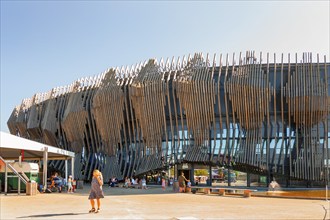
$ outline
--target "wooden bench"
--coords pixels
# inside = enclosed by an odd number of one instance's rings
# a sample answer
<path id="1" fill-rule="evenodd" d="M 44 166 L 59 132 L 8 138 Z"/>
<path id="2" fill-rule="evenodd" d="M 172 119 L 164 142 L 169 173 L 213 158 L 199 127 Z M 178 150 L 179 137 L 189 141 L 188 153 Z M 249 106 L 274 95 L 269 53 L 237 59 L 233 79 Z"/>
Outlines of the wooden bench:
<path id="1" fill-rule="evenodd" d="M 196 186 L 192 186 L 191 188 L 193 193 L 195 194 L 197 192 L 201 192 L 205 194 L 211 194 L 211 191 L 214 190 L 218 190 L 218 194 L 221 196 L 225 196 L 226 194 L 226 192 L 234 191 L 234 192 L 230 194 L 236 194 L 236 191 L 243 191 L 243 192 L 242 196 L 247 198 L 251 197 L 251 192 L 254 192 L 258 190 L 246 188 L 232 188 L 214 187 L 206 186 L 200 187 Z"/>
<path id="2" fill-rule="evenodd" d="M 217 188 L 205 186 L 206 187 L 202 186 L 202 187 L 197 186 L 193 186 L 192 185 L 191 190 L 195 195 L 196 192 L 200 192 L 206 194 L 210 194 L 212 189 L 217 189 Z"/>
<path id="3" fill-rule="evenodd" d="M 226 195 L 226 191 L 234 191 L 234 193 L 235 194 L 236 194 L 235 192 L 238 191 L 243 191 L 243 195 L 242 193 L 243 197 L 244 197 L 248 198 L 251 197 L 251 192 L 255 192 L 258 191 L 254 189 L 250 189 L 236 188 L 223 188 L 219 189 L 219 194 L 220 196 L 224 196 Z"/>

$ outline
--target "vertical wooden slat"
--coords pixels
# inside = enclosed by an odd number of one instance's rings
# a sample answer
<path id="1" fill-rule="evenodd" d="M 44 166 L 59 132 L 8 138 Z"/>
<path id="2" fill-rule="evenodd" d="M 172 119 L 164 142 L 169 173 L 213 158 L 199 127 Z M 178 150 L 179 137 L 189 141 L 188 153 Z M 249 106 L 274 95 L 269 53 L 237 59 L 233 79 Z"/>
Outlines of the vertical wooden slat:
<path id="1" fill-rule="evenodd" d="M 208 161 L 221 165 L 229 165 L 229 159 L 238 163 L 236 168 L 256 172 L 261 170 L 278 175 L 284 175 L 288 178 L 312 181 L 325 180 L 325 166 L 324 161 L 328 159 L 328 119 L 329 115 L 328 72 L 329 65 L 324 57 L 324 65 L 313 62 L 311 53 L 303 54 L 302 62 L 298 62 L 297 53 L 295 64 L 290 64 L 290 53 L 287 65 L 281 56 L 280 79 L 277 75 L 276 55 L 274 55 L 274 64 L 270 64 L 267 53 L 267 64 L 262 64 L 261 52 L 259 64 L 253 51 L 248 51 L 243 59 L 240 54 L 237 64 L 234 53 L 231 65 L 227 55 L 225 67 L 220 54 L 220 65 L 216 67 L 215 56 L 212 61 L 208 54 L 204 57 L 200 52 L 191 57 L 165 62 L 153 60 L 131 67 L 111 68 L 97 77 L 88 77 L 80 79 L 68 86 L 55 88 L 46 93 L 35 94 L 32 98 L 24 100 L 13 112 L 8 121 L 10 132 L 15 134 L 18 129 L 21 136 L 57 145 L 61 148 L 76 151 L 82 158 L 84 165 L 76 166 L 75 175 L 88 180 L 93 168 L 104 169 L 106 175 L 115 175 L 120 176 L 138 174 L 144 174 L 151 170 L 163 169 L 164 164 L 159 159 L 163 155 L 168 163 L 171 158 L 176 164 L 184 161 L 208 163 Z M 65 164 L 60 161 L 50 161 L 50 165 L 62 169 Z M 78 174 L 83 169 L 85 174 Z"/>

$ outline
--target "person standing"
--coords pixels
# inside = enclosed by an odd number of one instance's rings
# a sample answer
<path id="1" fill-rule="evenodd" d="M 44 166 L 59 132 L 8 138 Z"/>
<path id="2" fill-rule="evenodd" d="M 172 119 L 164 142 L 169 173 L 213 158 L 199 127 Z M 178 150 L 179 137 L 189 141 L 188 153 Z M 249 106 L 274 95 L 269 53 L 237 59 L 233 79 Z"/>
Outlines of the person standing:
<path id="1" fill-rule="evenodd" d="M 191 184 L 190 180 L 188 180 L 186 188 L 186 192 L 190 192 L 189 193 L 191 192 Z"/>
<path id="2" fill-rule="evenodd" d="M 146 180 L 144 176 L 141 181 L 142 186 L 141 189 L 147 189 L 146 182 Z"/>
<path id="3" fill-rule="evenodd" d="M 161 183 L 163 191 L 165 191 L 166 187 L 166 182 L 165 177 L 162 177 L 162 179 Z"/>
<path id="4" fill-rule="evenodd" d="M 183 171 L 180 176 L 178 178 L 179 188 L 179 192 L 185 192 L 185 189 L 186 183 L 184 182 L 188 181 L 185 177 Z"/>
<path id="5" fill-rule="evenodd" d="M 93 171 L 93 176 L 91 184 L 91 188 L 90 193 L 88 198 L 93 209 L 89 210 L 89 214 L 90 213 L 94 212 L 97 213 L 100 211 L 100 199 L 105 197 L 102 189 L 103 181 L 102 173 L 98 170 L 97 169 Z M 95 210 L 95 203 L 94 199 L 96 199 L 97 203 L 97 210 Z"/>
<path id="6" fill-rule="evenodd" d="M 70 193 L 73 193 L 73 187 L 72 183 L 73 183 L 72 175 L 70 175 L 68 179 L 68 184 L 67 182 L 68 187 L 68 191 L 66 192 Z"/>

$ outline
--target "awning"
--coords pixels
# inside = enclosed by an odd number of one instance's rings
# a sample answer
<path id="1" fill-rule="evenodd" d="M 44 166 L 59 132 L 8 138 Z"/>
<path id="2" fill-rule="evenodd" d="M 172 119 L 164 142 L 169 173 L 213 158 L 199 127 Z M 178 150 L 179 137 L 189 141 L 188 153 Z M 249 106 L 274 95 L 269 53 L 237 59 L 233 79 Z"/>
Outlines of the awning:
<path id="1" fill-rule="evenodd" d="M 73 152 L 62 149 L 30 140 L 6 133 L 1 131 L 0 142 L 0 155 L 6 160 L 17 160 L 21 154 L 22 150 L 24 150 L 24 160 L 43 160 L 44 150 L 48 147 L 48 160 L 65 160 L 76 157 L 74 152 Z"/>
<path id="2" fill-rule="evenodd" d="M 68 173 L 68 166 L 67 161 L 71 158 L 71 173 L 73 176 L 74 170 L 74 161 L 75 153 L 73 152 L 62 149 L 30 140 L 6 133 L 1 131 L 0 134 L 0 155 L 4 161 L 13 160 L 18 160 L 20 156 L 24 156 L 24 160 L 36 160 L 43 161 L 43 185 L 45 190 L 47 186 L 47 166 L 48 160 L 65 160 L 65 178 L 67 181 Z M 5 176 L 5 194 L 7 194 L 7 169 L 6 167 Z M 22 154 L 22 150 L 24 150 L 24 154 Z"/>

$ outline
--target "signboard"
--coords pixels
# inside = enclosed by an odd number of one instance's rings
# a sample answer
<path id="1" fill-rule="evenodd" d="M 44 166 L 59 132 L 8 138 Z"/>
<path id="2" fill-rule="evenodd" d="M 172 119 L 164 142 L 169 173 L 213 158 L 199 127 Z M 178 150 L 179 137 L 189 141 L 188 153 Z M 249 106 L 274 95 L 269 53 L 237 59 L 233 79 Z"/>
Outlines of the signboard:
<path id="1" fill-rule="evenodd" d="M 182 169 L 188 169 L 188 163 L 183 163 L 182 165 Z"/>

